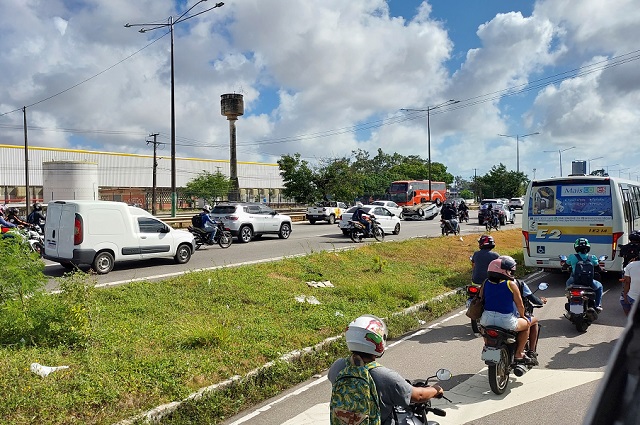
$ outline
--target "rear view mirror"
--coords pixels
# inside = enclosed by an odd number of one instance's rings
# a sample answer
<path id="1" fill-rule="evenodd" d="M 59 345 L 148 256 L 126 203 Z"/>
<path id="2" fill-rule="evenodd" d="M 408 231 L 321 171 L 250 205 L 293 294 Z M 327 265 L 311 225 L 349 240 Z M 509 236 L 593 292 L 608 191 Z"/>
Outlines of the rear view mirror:
<path id="1" fill-rule="evenodd" d="M 545 282 L 543 282 L 539 284 L 538 289 L 543 291 L 547 289 L 548 289 L 548 284 Z"/>
<path id="2" fill-rule="evenodd" d="M 436 372 L 436 376 L 439 381 L 444 381 L 449 380 L 452 376 L 451 372 L 447 369 L 440 369 Z"/>

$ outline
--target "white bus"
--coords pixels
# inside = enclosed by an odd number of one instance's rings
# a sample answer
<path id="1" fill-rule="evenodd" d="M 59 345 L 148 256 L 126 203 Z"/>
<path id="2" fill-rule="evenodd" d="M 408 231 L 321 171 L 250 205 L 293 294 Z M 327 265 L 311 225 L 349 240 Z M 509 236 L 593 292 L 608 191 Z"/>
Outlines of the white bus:
<path id="1" fill-rule="evenodd" d="M 591 247 L 590 253 L 599 257 L 606 254 L 605 271 L 622 271 L 622 259 L 619 254 L 619 246 L 628 243 L 628 236 L 634 229 L 640 229 L 640 183 L 628 180 L 606 176 L 596 176 L 572 175 L 573 176 L 537 180 L 531 181 L 528 186 L 523 211 L 522 225 L 524 260 L 526 266 L 548 269 L 560 269 L 559 256 L 575 253 L 573 246 L 577 238 L 584 237 L 589 240 Z"/>

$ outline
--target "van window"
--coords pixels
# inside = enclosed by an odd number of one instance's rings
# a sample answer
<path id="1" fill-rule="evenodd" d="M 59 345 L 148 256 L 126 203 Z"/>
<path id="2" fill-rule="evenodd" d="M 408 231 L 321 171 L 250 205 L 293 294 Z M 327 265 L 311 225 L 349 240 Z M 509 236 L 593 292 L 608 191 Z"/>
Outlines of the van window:
<path id="1" fill-rule="evenodd" d="M 152 218 L 144 217 L 138 217 L 138 223 L 141 233 L 160 233 L 162 229 L 166 226 L 161 222 Z"/>

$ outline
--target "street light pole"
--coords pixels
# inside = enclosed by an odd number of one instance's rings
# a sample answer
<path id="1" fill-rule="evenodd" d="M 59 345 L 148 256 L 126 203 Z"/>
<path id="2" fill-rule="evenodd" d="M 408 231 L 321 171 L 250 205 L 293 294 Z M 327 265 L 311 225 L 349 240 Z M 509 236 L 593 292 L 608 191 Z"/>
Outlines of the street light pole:
<path id="1" fill-rule="evenodd" d="M 458 100 L 451 99 L 435 106 L 429 106 L 425 109 L 410 109 L 404 108 L 400 110 L 411 112 L 427 112 L 427 119 L 428 141 L 428 180 L 429 200 L 430 202 L 432 197 L 431 188 L 431 153 L 430 130 L 430 112 L 441 107 L 448 106 L 461 102 Z"/>
<path id="2" fill-rule="evenodd" d="M 174 25 L 199 15 L 213 9 L 225 5 L 221 2 L 217 3 L 212 7 L 193 15 L 186 16 L 189 12 L 199 4 L 208 0 L 200 0 L 188 9 L 174 21 L 173 16 L 168 17 L 168 23 L 146 23 L 132 24 L 128 23 L 124 25 L 126 28 L 132 27 L 143 26 L 138 32 L 144 33 L 158 29 L 169 27 L 171 43 L 170 46 L 171 80 L 171 216 L 176 218 L 177 206 L 176 173 L 176 141 L 175 118 L 175 86 L 174 63 Z M 152 28 L 143 28 L 148 25 Z"/>
<path id="3" fill-rule="evenodd" d="M 514 136 L 516 140 L 517 162 L 517 166 L 516 171 L 519 172 L 519 140 L 526 137 L 541 134 L 538 132 L 533 132 L 535 133 L 531 133 L 522 135 L 512 135 L 498 134 L 498 135 L 503 137 L 514 138 Z"/>
<path id="4" fill-rule="evenodd" d="M 563 176 L 562 171 L 562 152 L 564 152 L 575 148 L 575 146 L 573 146 L 571 147 L 557 150 L 558 154 L 559 152 L 560 170 L 560 177 L 562 177 Z M 543 151 L 546 152 L 557 152 L 554 150 L 550 150 L 548 151 Z"/>
<path id="5" fill-rule="evenodd" d="M 603 157 L 604 156 L 599 156 L 601 157 L 598 157 L 590 159 L 587 160 L 588 166 L 588 174 L 592 173 L 591 172 L 591 167 L 590 165 L 591 161 L 599 159 L 602 159 Z"/>

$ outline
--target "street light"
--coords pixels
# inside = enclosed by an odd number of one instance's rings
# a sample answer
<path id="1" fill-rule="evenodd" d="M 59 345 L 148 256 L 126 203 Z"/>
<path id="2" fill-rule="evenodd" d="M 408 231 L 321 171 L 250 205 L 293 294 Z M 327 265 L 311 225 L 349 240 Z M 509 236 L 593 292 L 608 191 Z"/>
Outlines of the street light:
<path id="1" fill-rule="evenodd" d="M 429 194 L 429 201 L 431 201 L 432 194 L 431 191 L 431 154 L 430 145 L 431 147 L 430 138 L 430 111 L 440 108 L 441 107 L 448 106 L 461 102 L 458 100 L 451 99 L 438 105 L 434 106 L 429 106 L 425 109 L 410 109 L 404 108 L 400 110 L 411 112 L 427 112 L 428 136 L 428 178 L 429 182 L 428 186 Z"/>
<path id="2" fill-rule="evenodd" d="M 562 171 L 562 152 L 564 152 L 575 148 L 575 146 L 573 146 L 571 147 L 557 150 L 558 154 L 559 152 L 560 171 L 560 177 L 562 177 L 563 176 Z M 547 151 L 543 151 L 546 152 L 557 152 L 554 150 L 549 150 Z"/>
<path id="3" fill-rule="evenodd" d="M 533 132 L 535 133 L 531 133 L 523 135 L 512 135 L 498 134 L 498 135 L 503 137 L 514 138 L 516 139 L 517 155 L 517 167 L 516 171 L 519 172 L 519 140 L 526 137 L 541 134 L 538 132 Z"/>
<path id="4" fill-rule="evenodd" d="M 128 23 L 124 25 L 126 28 L 142 26 L 139 32 L 144 33 L 158 29 L 169 27 L 171 42 L 170 48 L 171 56 L 171 193 L 172 191 L 171 200 L 172 204 L 171 211 L 171 216 L 175 218 L 177 207 L 176 176 L 176 145 L 175 122 L 175 94 L 174 61 L 174 25 L 204 13 L 215 8 L 221 7 L 225 3 L 219 2 L 210 8 L 190 16 L 185 16 L 194 8 L 199 4 L 208 0 L 200 0 L 187 10 L 174 21 L 172 16 L 169 17 L 167 23 L 148 23 L 132 24 Z M 147 26 L 152 28 L 143 28 Z"/>
<path id="5" fill-rule="evenodd" d="M 588 174 L 592 173 L 591 172 L 591 167 L 590 165 L 591 161 L 599 159 L 602 159 L 603 157 L 604 156 L 599 156 L 601 157 L 598 157 L 590 159 L 587 160 L 588 166 Z"/>
<path id="6" fill-rule="evenodd" d="M 606 175 L 609 175 L 609 167 L 617 166 L 620 164 L 619 163 L 608 165 L 606 165 L 602 166 L 603 171 L 606 167 Z"/>
<path id="7" fill-rule="evenodd" d="M 619 173 L 619 179 L 621 176 L 621 172 L 627 170 L 631 168 L 629 167 L 625 167 L 627 168 L 623 168 L 615 170 L 610 170 L 613 171 L 618 171 Z"/>

